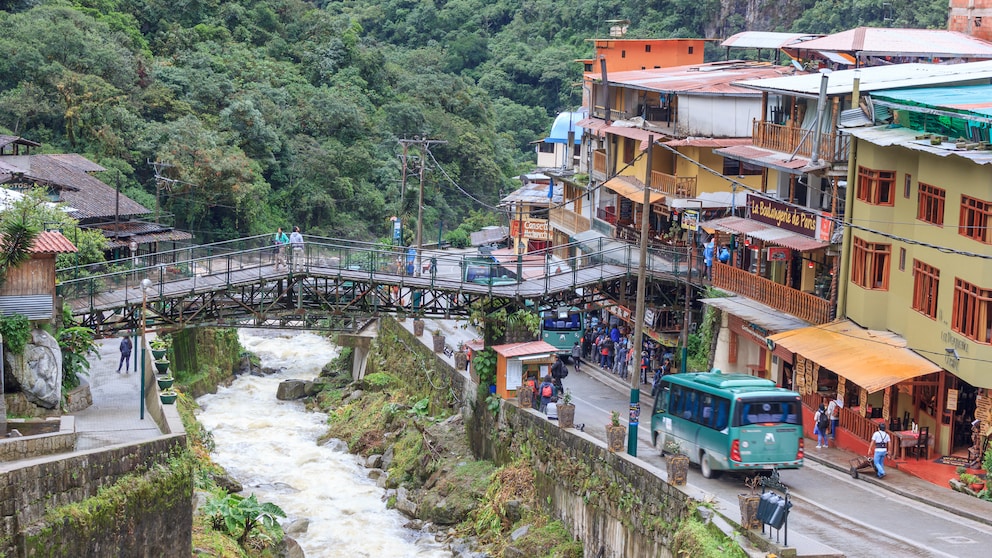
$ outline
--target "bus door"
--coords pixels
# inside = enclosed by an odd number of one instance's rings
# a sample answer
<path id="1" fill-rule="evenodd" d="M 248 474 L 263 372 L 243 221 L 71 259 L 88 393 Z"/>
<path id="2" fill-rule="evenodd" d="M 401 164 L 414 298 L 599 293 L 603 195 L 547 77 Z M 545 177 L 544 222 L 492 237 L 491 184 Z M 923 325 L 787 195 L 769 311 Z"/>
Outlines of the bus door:
<path id="1" fill-rule="evenodd" d="M 677 401 L 674 401 L 670 413 L 673 418 L 673 434 L 683 447 L 684 452 L 690 456 L 691 461 L 698 462 L 698 438 L 701 427 L 699 423 L 701 418 L 700 397 L 701 393 L 691 389 L 676 389 L 675 394 Z"/>
<path id="2" fill-rule="evenodd" d="M 740 440 L 741 463 L 775 463 L 796 461 L 799 439 L 802 435 L 801 415 L 798 401 L 752 400 L 743 400 L 740 404 L 738 439 Z"/>

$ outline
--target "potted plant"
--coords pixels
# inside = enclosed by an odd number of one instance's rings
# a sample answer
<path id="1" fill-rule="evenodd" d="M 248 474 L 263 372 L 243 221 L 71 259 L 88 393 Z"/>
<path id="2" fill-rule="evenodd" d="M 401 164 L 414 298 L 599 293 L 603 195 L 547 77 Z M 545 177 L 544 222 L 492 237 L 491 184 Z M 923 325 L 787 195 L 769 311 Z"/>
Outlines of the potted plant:
<path id="1" fill-rule="evenodd" d="M 685 455 L 679 442 L 675 440 L 666 440 L 664 447 L 664 452 L 669 454 L 666 458 L 668 474 L 668 482 L 673 485 L 678 486 L 682 486 L 686 484 L 689 464 L 689 457 Z"/>
<path id="2" fill-rule="evenodd" d="M 761 521 L 758 518 L 757 512 L 760 501 L 760 496 L 757 492 L 757 487 L 760 483 L 760 475 L 755 475 L 745 479 L 745 486 L 749 489 L 748 493 L 738 494 L 741 517 L 741 527 L 745 529 L 758 529 L 762 527 Z"/>
<path id="3" fill-rule="evenodd" d="M 178 396 L 178 392 L 170 388 L 164 390 L 160 392 L 160 399 L 163 404 L 174 404 Z"/>
<path id="4" fill-rule="evenodd" d="M 174 378 L 170 375 L 166 375 L 157 378 L 158 386 L 160 390 L 165 390 L 172 387 L 174 382 Z"/>
<path id="5" fill-rule="evenodd" d="M 420 337 L 423 335 L 425 327 L 425 321 L 419 318 L 415 318 L 413 322 L 413 332 L 416 337 Z"/>
<path id="6" fill-rule="evenodd" d="M 155 360 L 154 364 L 159 374 L 167 374 L 170 362 L 164 358 Z"/>
<path id="7" fill-rule="evenodd" d="M 611 423 L 606 426 L 607 440 L 609 451 L 614 452 L 623 450 L 626 437 L 626 427 L 620 424 L 619 418 L 621 414 L 615 410 L 611 412 Z"/>
<path id="8" fill-rule="evenodd" d="M 454 359 L 455 369 L 459 371 L 465 370 L 468 360 L 468 356 L 464 344 L 459 344 L 456 352 L 454 355 Z"/>
<path id="9" fill-rule="evenodd" d="M 154 360 L 164 360 L 168 350 L 168 344 L 166 340 L 160 337 L 157 337 L 149 342 Z"/>
<path id="10" fill-rule="evenodd" d="M 961 473 L 959 476 L 959 480 L 973 491 L 977 493 L 983 490 L 985 485 L 985 481 L 976 475 L 968 473 Z"/>
<path id="11" fill-rule="evenodd" d="M 433 349 L 435 353 L 441 353 L 444 351 L 445 343 L 445 337 L 440 329 L 434 329 L 432 332 Z"/>
<path id="12" fill-rule="evenodd" d="M 563 392 L 561 400 L 558 405 L 558 414 L 559 424 L 561 428 L 570 428 L 574 427 L 575 406 L 572 402 L 572 395 L 570 391 L 566 389 Z"/>

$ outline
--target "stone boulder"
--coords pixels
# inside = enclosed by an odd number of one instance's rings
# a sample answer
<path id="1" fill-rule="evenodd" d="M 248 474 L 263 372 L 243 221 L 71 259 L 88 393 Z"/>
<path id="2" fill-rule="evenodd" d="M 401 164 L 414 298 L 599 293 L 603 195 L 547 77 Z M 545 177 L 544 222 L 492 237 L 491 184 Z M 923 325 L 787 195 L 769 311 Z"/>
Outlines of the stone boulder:
<path id="1" fill-rule="evenodd" d="M 22 354 L 16 355 L 4 350 L 5 368 L 5 388 L 7 392 L 21 391 L 31 403 L 47 409 L 56 409 L 61 401 L 62 369 L 62 355 L 56 339 L 44 330 L 34 329 L 31 333 L 31 337 Z"/>
<path id="2" fill-rule="evenodd" d="M 302 380 L 292 379 L 282 380 L 278 387 L 276 395 L 277 399 L 285 401 L 301 399 L 312 394 L 312 386 L 313 382 Z"/>

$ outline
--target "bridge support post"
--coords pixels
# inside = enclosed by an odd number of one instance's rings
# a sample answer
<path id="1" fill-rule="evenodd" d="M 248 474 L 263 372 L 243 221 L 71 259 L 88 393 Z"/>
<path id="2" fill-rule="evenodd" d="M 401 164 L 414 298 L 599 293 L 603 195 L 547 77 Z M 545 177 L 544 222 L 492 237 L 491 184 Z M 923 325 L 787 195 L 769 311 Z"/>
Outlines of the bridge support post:
<path id="1" fill-rule="evenodd" d="M 353 352 L 352 369 L 352 376 L 353 380 L 359 380 L 364 378 L 366 371 L 368 358 L 371 348 L 371 344 L 377 333 L 377 322 L 374 322 L 355 334 L 339 334 L 337 338 L 337 345 L 351 348 Z"/>

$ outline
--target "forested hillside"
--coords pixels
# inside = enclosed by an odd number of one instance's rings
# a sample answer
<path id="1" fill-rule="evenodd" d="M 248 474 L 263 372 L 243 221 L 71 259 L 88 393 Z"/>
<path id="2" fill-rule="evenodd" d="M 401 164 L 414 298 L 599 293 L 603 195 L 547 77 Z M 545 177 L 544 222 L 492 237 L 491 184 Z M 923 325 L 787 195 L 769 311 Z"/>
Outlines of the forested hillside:
<path id="1" fill-rule="evenodd" d="M 589 39 L 606 35 L 609 19 L 631 19 L 630 37 L 725 36 L 745 29 L 831 32 L 858 25 L 945 27 L 947 0 L 893 1 L 855 0 L 662 0 L 641 3 L 630 0 L 356 0 L 310 3 L 299 0 L 0 0 L 0 53 L 0 129 L 43 143 L 47 152 L 80 152 L 110 169 L 100 177 L 152 209 L 156 204 L 156 186 L 149 160 L 172 165 L 164 171 L 177 182 L 158 193 L 163 210 L 176 214 L 176 224 L 207 240 L 259 233 L 299 223 L 305 232 L 370 239 L 388 235 L 390 215 L 415 215 L 416 188 L 406 188 L 406 199 L 400 199 L 400 138 L 427 137 L 448 142 L 432 147 L 426 179 L 425 230 L 452 229 L 474 209 L 486 209 L 514 186 L 509 177 L 526 170 L 533 153 L 528 143 L 544 136 L 555 113 L 578 105 L 580 68 L 573 60 L 592 55 Z"/>

